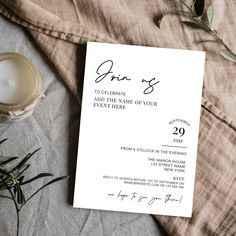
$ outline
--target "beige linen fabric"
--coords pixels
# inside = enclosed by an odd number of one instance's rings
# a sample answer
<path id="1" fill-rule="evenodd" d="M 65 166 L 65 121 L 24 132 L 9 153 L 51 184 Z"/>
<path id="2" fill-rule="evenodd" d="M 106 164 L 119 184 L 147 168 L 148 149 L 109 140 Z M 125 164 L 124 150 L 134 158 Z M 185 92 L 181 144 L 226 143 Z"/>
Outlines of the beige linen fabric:
<path id="1" fill-rule="evenodd" d="M 201 50 L 207 50 L 207 54 L 204 83 L 198 153 L 193 209 L 193 215 L 191 219 L 187 218 L 159 216 L 154 216 L 170 235 L 236 235 L 236 163 L 235 159 L 236 153 L 236 127 L 235 123 L 236 117 L 236 95 L 235 64 L 222 59 L 217 52 L 219 46 L 214 44 L 203 45 L 196 43 L 203 39 L 209 39 L 208 35 L 200 31 L 194 31 L 181 25 L 177 17 L 173 16 L 166 18 L 160 31 L 155 25 L 156 17 L 164 10 L 171 8 L 180 8 L 179 1 L 149 0 L 51 0 L 0 0 L 0 13 L 14 22 L 27 28 L 35 40 L 52 62 L 63 80 L 80 102 L 81 98 L 85 51 L 85 45 L 87 41 L 95 41 L 178 48 Z M 235 37 L 236 21 L 235 17 L 236 5 L 234 0 L 223 1 L 216 0 L 212 2 L 215 7 L 215 18 L 213 24 L 221 33 L 231 47 L 236 52 Z"/>

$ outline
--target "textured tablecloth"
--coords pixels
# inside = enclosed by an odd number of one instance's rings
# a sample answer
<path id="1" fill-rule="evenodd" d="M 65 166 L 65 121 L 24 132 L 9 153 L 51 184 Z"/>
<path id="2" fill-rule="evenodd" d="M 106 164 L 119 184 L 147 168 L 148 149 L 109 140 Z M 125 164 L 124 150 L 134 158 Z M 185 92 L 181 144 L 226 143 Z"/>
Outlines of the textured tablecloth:
<path id="1" fill-rule="evenodd" d="M 209 35 L 197 30 L 193 30 L 180 24 L 179 18 L 175 16 L 168 17 L 163 23 L 161 30 L 156 27 L 157 16 L 167 9 L 173 9 L 180 8 L 180 1 L 150 0 L 118 0 L 114 1 L 108 0 L 0 0 L 0 13 L 14 22 L 27 28 L 34 39 L 53 64 L 60 75 L 70 90 L 77 98 L 79 102 L 82 94 L 83 72 L 84 67 L 85 47 L 87 41 L 96 41 L 164 47 L 203 50 L 207 51 L 203 93 L 198 153 L 192 218 L 156 216 L 155 217 L 170 235 L 236 235 L 236 163 L 235 159 L 236 153 L 236 111 L 235 107 L 236 101 L 236 96 L 235 64 L 223 59 L 218 52 L 221 46 L 214 44 L 199 44 L 199 41 L 209 39 Z M 236 6 L 235 0 L 214 0 L 215 14 L 213 22 L 213 27 L 218 30 L 230 47 L 235 51 L 235 32 L 236 22 L 235 18 Z M 206 0 L 206 4 L 210 4 L 211 0 Z M 185 0 L 189 3 L 193 0 Z"/>
<path id="2" fill-rule="evenodd" d="M 74 188 L 74 178 L 76 163 L 77 145 L 80 108 L 75 98 L 60 81 L 59 76 L 47 58 L 43 55 L 38 47 L 32 43 L 32 39 L 27 32 L 23 30 L 18 26 L 13 24 L 0 16 L 0 53 L 10 51 L 21 53 L 30 59 L 38 68 L 43 77 L 44 87 L 46 98 L 41 100 L 38 105 L 33 116 L 24 121 L 18 123 L 6 124 L 0 126 L 0 140 L 4 138 L 10 139 L 0 147 L 0 154 L 9 155 L 18 155 L 22 157 L 29 152 L 41 146 L 41 150 L 30 161 L 29 177 L 41 172 L 50 172 L 58 176 L 69 174 L 71 177 L 69 181 L 58 182 L 44 190 L 30 202 L 21 212 L 22 221 L 20 227 L 20 236 L 88 236 L 132 236 L 143 235 L 147 236 L 158 235 L 163 235 L 151 215 L 145 215 L 93 210 L 75 209 L 71 207 Z M 0 236 L 14 236 L 16 232 L 16 215 L 13 203 L 8 200 L 0 199 Z M 39 180 L 34 184 L 30 185 L 25 188 L 26 192 L 31 192 L 36 188 L 44 184 L 44 180 Z"/>

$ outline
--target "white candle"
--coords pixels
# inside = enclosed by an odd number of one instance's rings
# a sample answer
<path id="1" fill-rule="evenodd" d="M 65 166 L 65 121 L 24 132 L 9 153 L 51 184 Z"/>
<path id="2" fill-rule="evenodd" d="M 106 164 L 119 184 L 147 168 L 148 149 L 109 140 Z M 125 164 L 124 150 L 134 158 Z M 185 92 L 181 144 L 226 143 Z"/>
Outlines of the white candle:
<path id="1" fill-rule="evenodd" d="M 14 93 L 16 93 L 16 89 L 18 82 L 17 77 L 17 73 L 16 68 L 11 64 L 13 64 L 10 60 L 6 60 L 1 62 L 0 63 L 0 102 L 5 103 L 12 103 L 12 98 L 14 97 Z"/>
<path id="2" fill-rule="evenodd" d="M 36 68 L 24 57 L 18 54 L 14 53 L 7 53 L 3 54 L 0 54 L 0 116 L 0 120 L 16 120 L 24 117 L 25 119 L 28 115 L 32 114 L 32 110 L 36 104 L 38 99 L 41 95 L 41 78 Z"/>
<path id="3" fill-rule="evenodd" d="M 29 78 L 30 74 L 26 67 L 22 67 L 21 63 L 16 61 L 17 60 L 11 60 L 7 59 L 7 60 L 0 61 L 0 103 L 11 104 L 18 104 L 22 102 L 30 93 L 35 84 L 35 81 Z"/>

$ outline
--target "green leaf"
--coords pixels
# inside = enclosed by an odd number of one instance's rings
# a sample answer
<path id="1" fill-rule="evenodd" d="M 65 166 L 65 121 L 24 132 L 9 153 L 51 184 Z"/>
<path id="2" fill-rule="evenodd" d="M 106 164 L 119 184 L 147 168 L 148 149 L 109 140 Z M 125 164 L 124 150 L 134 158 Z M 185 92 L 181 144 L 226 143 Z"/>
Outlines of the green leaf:
<path id="1" fill-rule="evenodd" d="M 19 171 L 19 176 L 21 176 L 30 166 L 30 164 L 24 164 L 26 165 L 22 166 L 23 170 L 22 168 L 20 172 Z"/>
<path id="2" fill-rule="evenodd" d="M 204 15 L 203 14 L 205 2 L 204 0 L 195 0 L 193 3 L 192 7 L 192 11 L 193 11 L 195 15 L 200 16 Z"/>
<path id="3" fill-rule="evenodd" d="M 17 187 L 17 203 L 20 204 L 24 204 L 25 200 L 25 197 L 23 192 L 20 186 L 18 184 Z"/>
<path id="4" fill-rule="evenodd" d="M 21 185 L 27 184 L 36 180 L 40 178 L 52 176 L 54 175 L 50 173 L 42 173 L 40 174 L 39 174 L 36 176 L 32 178 L 21 183 Z"/>
<path id="5" fill-rule="evenodd" d="M 214 13 L 214 9 L 212 5 L 210 5 L 207 10 L 207 16 L 209 24 L 211 24 L 213 19 Z"/>
<path id="6" fill-rule="evenodd" d="M 8 140 L 6 139 L 4 139 L 0 141 L 0 144 L 4 143 L 4 142 Z"/>
<path id="7" fill-rule="evenodd" d="M 226 49 L 222 49 L 220 52 L 221 55 L 228 60 L 233 62 L 236 63 L 236 54 L 235 54 L 232 52 Z"/>
<path id="8" fill-rule="evenodd" d="M 69 178 L 69 176 L 62 176 L 57 178 L 56 178 L 50 181 L 44 185 L 31 195 L 26 201 L 27 202 L 31 199 L 38 193 L 46 187 L 54 183 L 62 180 L 65 179 Z"/>
<path id="9" fill-rule="evenodd" d="M 16 170 L 17 168 L 18 170 L 22 168 L 20 167 L 23 167 L 28 160 L 37 152 L 41 149 L 39 148 L 37 149 L 32 153 L 27 154 L 25 158 L 23 158 L 23 159 L 15 168 L 14 167 L 12 171 Z"/>
<path id="10" fill-rule="evenodd" d="M 190 27 L 195 29 L 199 29 L 206 30 L 202 25 L 195 22 L 189 21 L 182 21 L 182 23 Z"/>
<path id="11" fill-rule="evenodd" d="M 18 157 L 12 157 L 8 158 L 4 159 L 6 160 L 0 161 L 0 165 L 5 165 L 10 162 L 14 160 L 18 159 Z"/>
<path id="12" fill-rule="evenodd" d="M 6 171 L 0 168 L 0 174 L 10 177 L 10 174 Z"/>
<path id="13" fill-rule="evenodd" d="M 6 188 L 6 186 L 5 185 L 1 183 L 0 186 L 0 190 L 5 190 Z"/>
<path id="14" fill-rule="evenodd" d="M 0 194 L 0 198 L 3 198 L 12 200 L 12 198 L 8 196 Z"/>
<path id="15" fill-rule="evenodd" d="M 21 176 L 18 180 L 21 186 L 22 181 L 23 183 L 24 177 L 25 176 Z"/>
<path id="16" fill-rule="evenodd" d="M 15 197 L 18 190 L 17 185 L 14 185 L 13 190 L 14 194 L 14 198 Z"/>
<path id="17" fill-rule="evenodd" d="M 11 183 L 12 183 L 10 178 L 10 174 L 9 176 L 2 178 L 4 177 L 1 177 L 0 186 L 0 190 L 4 190 L 8 188 L 11 188 Z"/>

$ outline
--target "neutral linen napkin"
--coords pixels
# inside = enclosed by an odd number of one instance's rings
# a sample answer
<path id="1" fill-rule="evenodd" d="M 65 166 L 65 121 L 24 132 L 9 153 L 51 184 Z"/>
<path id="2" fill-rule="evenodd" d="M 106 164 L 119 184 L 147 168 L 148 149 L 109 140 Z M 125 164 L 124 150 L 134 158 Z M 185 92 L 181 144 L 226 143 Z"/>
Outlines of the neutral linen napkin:
<path id="1" fill-rule="evenodd" d="M 0 0 L 0 13 L 14 22 L 27 28 L 32 36 L 54 65 L 64 82 L 80 102 L 82 90 L 84 63 L 86 46 L 86 41 L 97 41 L 174 48 L 200 50 L 207 50 L 207 55 L 204 82 L 197 164 L 192 218 L 154 216 L 170 235 L 236 235 L 236 229 L 236 111 L 235 107 L 236 101 L 236 84 L 235 75 L 236 65 L 221 58 L 218 53 L 219 45 L 211 44 L 198 44 L 202 40 L 209 39 L 209 35 L 201 31 L 193 31 L 180 24 L 178 17 L 174 16 L 167 17 L 164 21 L 160 31 L 156 25 L 157 16 L 167 9 L 181 8 L 180 1 L 148 0 L 119 0 L 113 1 L 101 0 Z M 236 21 L 235 15 L 236 9 L 236 4 L 234 0 L 223 1 L 217 0 L 213 1 L 215 8 L 215 18 L 212 25 L 217 28 L 228 44 L 236 51 L 235 39 Z"/>

